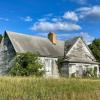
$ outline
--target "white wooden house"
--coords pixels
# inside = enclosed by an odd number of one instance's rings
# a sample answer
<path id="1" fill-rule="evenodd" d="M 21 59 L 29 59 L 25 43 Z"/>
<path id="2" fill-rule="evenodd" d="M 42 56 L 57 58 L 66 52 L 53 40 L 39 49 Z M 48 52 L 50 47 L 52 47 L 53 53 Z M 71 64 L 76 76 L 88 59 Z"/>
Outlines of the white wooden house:
<path id="1" fill-rule="evenodd" d="M 12 62 L 14 61 L 14 57 L 15 57 L 17 53 L 23 53 L 27 52 L 38 53 L 40 54 L 40 58 L 43 65 L 44 63 L 45 76 L 48 76 L 59 77 L 60 75 L 65 76 L 70 76 L 73 74 L 75 74 L 75 76 L 82 76 L 84 71 L 88 68 L 96 68 L 97 70 L 97 77 L 99 73 L 99 68 L 98 63 L 97 63 L 95 58 L 86 44 L 82 39 L 81 37 L 74 38 L 66 41 L 61 41 L 56 39 L 56 34 L 54 33 L 49 33 L 47 38 L 40 37 L 27 35 L 19 33 L 6 31 L 5 30 L 4 34 L 0 47 L 0 74 L 3 75 L 7 73 L 5 73 L 9 66 L 11 66 Z M 64 58 L 63 65 L 62 63 L 61 69 L 61 73 L 59 73 L 57 62 L 57 61 L 59 57 L 60 57 Z"/>

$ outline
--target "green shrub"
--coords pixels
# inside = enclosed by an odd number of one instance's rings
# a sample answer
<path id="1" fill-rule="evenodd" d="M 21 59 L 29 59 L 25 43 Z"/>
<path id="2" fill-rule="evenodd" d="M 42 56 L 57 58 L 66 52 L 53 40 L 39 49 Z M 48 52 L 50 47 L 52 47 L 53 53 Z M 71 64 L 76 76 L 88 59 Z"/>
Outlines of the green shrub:
<path id="1" fill-rule="evenodd" d="M 95 67 L 93 68 L 87 68 L 86 75 L 84 76 L 89 77 L 96 77 L 97 75 L 97 68 Z"/>
<path id="2" fill-rule="evenodd" d="M 43 69 L 42 71 L 43 66 L 40 62 L 39 58 L 37 54 L 33 54 L 33 53 L 28 52 L 26 53 L 21 53 L 17 55 L 13 65 L 12 64 L 11 69 L 10 67 L 8 71 L 10 75 L 17 76 L 24 76 L 37 75 L 35 76 L 39 75 L 39 76 L 43 74 Z"/>

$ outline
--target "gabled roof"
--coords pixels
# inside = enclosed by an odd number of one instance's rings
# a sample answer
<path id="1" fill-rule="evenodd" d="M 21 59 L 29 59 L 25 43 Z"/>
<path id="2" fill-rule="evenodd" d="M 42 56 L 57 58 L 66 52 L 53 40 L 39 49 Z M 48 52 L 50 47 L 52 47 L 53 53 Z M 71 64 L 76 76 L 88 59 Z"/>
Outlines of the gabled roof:
<path id="1" fill-rule="evenodd" d="M 23 53 L 27 52 L 38 53 L 41 55 L 39 56 L 49 57 L 47 56 L 51 57 L 55 57 L 64 56 L 64 41 L 61 41 L 57 40 L 57 44 L 56 45 L 52 44 L 48 38 L 39 37 L 35 36 L 27 35 L 19 33 L 12 32 L 6 31 L 5 34 L 7 34 L 14 48 L 17 53 Z"/>
<path id="2" fill-rule="evenodd" d="M 80 37 L 75 37 L 73 38 L 72 38 L 68 40 L 65 41 L 65 45 L 66 55 L 72 47 L 76 42 L 78 39 L 78 38 L 82 38 Z"/>
<path id="3" fill-rule="evenodd" d="M 96 62 L 96 59 L 92 53 L 88 46 L 85 42 L 82 37 L 77 37 L 73 38 L 69 40 L 68 39 L 65 43 L 65 48 L 66 46 L 65 51 L 66 51 L 65 54 L 65 61 L 74 62 L 75 62 L 78 63 L 76 62 L 81 63 L 87 63 L 94 64 L 98 64 L 98 62 Z M 74 56 L 70 59 L 68 58 L 72 57 L 70 55 L 68 56 L 69 53 L 73 47 L 77 42 L 78 39 L 81 39 L 83 43 L 89 52 L 91 56 L 88 56 L 86 53 L 86 57 L 87 55 L 91 60 L 91 61 L 87 59 L 82 60 L 84 59 L 81 57 L 82 59 L 79 58 L 78 55 L 80 56 L 81 55 L 77 54 L 77 58 L 73 55 Z M 71 54 L 72 54 L 72 53 L 71 52 Z M 75 57 L 75 58 L 74 59 L 74 57 Z"/>

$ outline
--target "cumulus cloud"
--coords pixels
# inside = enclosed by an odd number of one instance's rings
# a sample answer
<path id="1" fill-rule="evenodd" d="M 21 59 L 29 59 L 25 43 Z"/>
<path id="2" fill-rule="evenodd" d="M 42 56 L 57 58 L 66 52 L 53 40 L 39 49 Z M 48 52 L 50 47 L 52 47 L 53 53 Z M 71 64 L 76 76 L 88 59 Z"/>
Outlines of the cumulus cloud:
<path id="1" fill-rule="evenodd" d="M 45 21 L 43 22 L 38 22 L 34 23 L 32 27 L 31 26 L 31 30 L 36 31 L 41 31 L 45 32 L 50 31 L 72 31 L 79 30 L 82 28 L 80 26 L 72 23 L 63 22 L 57 21 L 59 22 L 51 22 Z"/>
<path id="2" fill-rule="evenodd" d="M 33 19 L 29 16 L 25 16 L 27 17 L 22 17 L 20 18 L 26 22 L 31 22 Z"/>
<path id="3" fill-rule="evenodd" d="M 95 38 L 88 33 L 86 32 L 80 32 L 80 34 L 86 42 L 88 44 L 90 44 L 94 39 Z"/>
<path id="4" fill-rule="evenodd" d="M 76 10 L 80 15 L 80 18 L 82 18 L 94 21 L 100 21 L 100 6 L 93 6 L 91 7 L 83 7 Z"/>
<path id="5" fill-rule="evenodd" d="M 78 17 L 76 13 L 72 11 L 70 13 L 69 11 L 67 12 L 63 15 L 63 18 L 72 20 L 73 21 L 78 21 Z"/>

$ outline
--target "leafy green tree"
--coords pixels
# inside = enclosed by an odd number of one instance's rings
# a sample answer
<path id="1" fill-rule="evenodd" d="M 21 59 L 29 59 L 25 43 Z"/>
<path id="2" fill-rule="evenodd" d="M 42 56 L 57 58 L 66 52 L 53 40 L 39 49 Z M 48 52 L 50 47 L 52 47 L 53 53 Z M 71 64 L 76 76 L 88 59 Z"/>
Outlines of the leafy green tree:
<path id="1" fill-rule="evenodd" d="M 33 54 L 33 53 L 28 52 L 26 53 L 21 53 L 17 55 L 13 64 L 12 67 L 10 67 L 8 71 L 10 75 L 17 76 L 24 76 L 37 75 L 35 76 L 39 75 L 39 76 L 43 74 L 43 69 L 42 71 L 43 67 L 43 66 L 40 62 L 39 58 L 37 54 Z"/>
<path id="2" fill-rule="evenodd" d="M 2 35 L 0 35 L 0 42 L 1 44 L 2 36 Z"/>
<path id="3" fill-rule="evenodd" d="M 95 39 L 89 46 L 89 47 L 93 53 L 98 62 L 100 62 L 100 39 Z"/>

